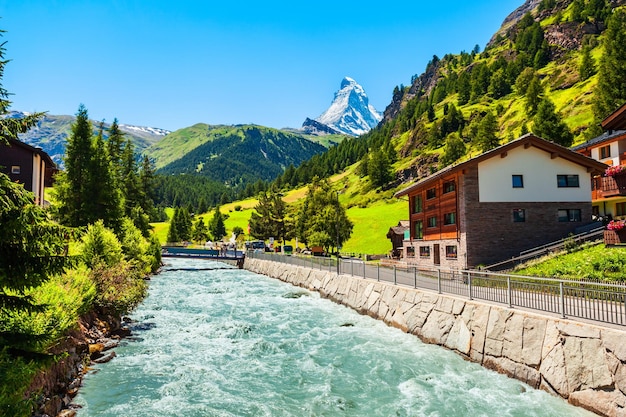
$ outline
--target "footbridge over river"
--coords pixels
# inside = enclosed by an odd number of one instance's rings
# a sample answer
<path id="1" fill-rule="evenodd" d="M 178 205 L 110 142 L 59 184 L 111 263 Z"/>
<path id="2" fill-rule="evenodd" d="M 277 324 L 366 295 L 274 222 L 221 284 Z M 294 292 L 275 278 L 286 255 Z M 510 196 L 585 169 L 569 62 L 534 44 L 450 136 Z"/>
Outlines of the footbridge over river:
<path id="1" fill-rule="evenodd" d="M 237 266 L 240 270 L 243 266 L 245 256 L 245 252 L 236 250 L 204 249 L 200 248 L 174 247 L 171 246 L 162 246 L 162 257 L 192 258 L 199 259 L 203 259 L 221 261 Z"/>

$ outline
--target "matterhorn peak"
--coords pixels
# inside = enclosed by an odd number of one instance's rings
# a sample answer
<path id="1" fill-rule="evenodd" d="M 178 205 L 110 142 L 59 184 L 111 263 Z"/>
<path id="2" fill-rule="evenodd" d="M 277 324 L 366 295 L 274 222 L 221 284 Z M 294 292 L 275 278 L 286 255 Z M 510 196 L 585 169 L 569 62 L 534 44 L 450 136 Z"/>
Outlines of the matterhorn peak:
<path id="1" fill-rule="evenodd" d="M 349 77 L 344 77 L 340 86 L 340 90 L 335 93 L 334 98 L 330 106 L 324 113 L 314 120 L 319 123 L 327 126 L 335 131 L 352 136 L 357 136 L 366 133 L 378 124 L 381 120 L 382 116 L 373 106 L 369 104 L 369 100 L 362 86 L 358 84 L 355 80 Z M 305 121 L 304 130 L 308 127 Z"/>

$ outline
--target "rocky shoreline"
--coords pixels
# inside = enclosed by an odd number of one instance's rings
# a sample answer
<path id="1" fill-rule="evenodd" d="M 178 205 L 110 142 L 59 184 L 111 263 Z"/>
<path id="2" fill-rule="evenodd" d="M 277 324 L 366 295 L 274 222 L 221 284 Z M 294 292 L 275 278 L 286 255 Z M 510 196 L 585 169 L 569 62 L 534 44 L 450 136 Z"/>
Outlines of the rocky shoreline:
<path id="1" fill-rule="evenodd" d="M 91 364 L 108 362 L 116 356 L 114 348 L 118 346 L 121 339 L 130 335 L 130 331 L 127 325 L 130 320 L 109 316 L 103 316 L 93 312 L 82 317 L 79 321 L 78 328 L 70 332 L 65 339 L 51 349 L 51 365 L 37 374 L 26 393 L 26 398 L 35 398 L 36 407 L 32 417 L 74 417 L 79 406 L 72 402 L 81 385 L 83 376 L 89 371 Z"/>

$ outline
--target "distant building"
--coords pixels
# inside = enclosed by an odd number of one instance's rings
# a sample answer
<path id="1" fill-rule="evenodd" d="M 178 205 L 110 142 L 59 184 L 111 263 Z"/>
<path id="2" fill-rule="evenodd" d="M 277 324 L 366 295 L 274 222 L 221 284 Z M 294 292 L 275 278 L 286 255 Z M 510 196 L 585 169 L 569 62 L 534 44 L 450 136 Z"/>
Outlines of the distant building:
<path id="1" fill-rule="evenodd" d="M 425 266 L 438 266 L 457 269 L 493 264 L 518 255 L 521 251 L 560 239 L 591 222 L 591 176 L 603 173 L 607 165 L 528 133 L 527 135 L 459 164 L 445 168 L 396 193 L 396 197 L 409 196 L 410 232 L 408 238 L 403 241 L 403 259 L 407 262 Z"/>
<path id="2" fill-rule="evenodd" d="M 44 188 L 52 185 L 52 177 L 56 170 L 56 166 L 48 154 L 42 150 L 31 146 L 18 140 L 9 139 L 8 144 L 0 144 L 0 172 L 7 174 L 12 181 L 24 184 L 25 189 L 33 192 L 35 196 L 35 203 L 42 206 L 44 205 Z"/>
<path id="3" fill-rule="evenodd" d="M 408 239 L 408 234 L 410 223 L 409 221 L 399 221 L 397 226 L 394 226 L 390 228 L 386 236 L 391 242 L 392 247 L 391 254 L 392 258 L 398 258 L 402 256 L 403 246 L 403 242 L 406 236 Z"/>

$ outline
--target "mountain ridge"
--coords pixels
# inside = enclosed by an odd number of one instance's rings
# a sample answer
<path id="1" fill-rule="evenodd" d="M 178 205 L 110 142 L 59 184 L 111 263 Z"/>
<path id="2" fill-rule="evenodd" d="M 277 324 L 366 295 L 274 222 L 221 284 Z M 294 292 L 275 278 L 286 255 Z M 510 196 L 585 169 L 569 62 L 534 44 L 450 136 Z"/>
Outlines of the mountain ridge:
<path id="1" fill-rule="evenodd" d="M 37 124 L 27 132 L 19 135 L 19 139 L 32 146 L 41 148 L 49 155 L 58 166 L 63 166 L 63 158 L 67 142 L 67 138 L 71 133 L 71 126 L 77 118 L 75 116 L 65 115 L 52 115 L 46 114 Z M 131 139 L 136 151 L 140 153 L 144 150 L 170 133 L 168 130 L 158 128 L 138 126 L 126 124 L 119 124 L 120 130 Z M 11 111 L 6 117 L 18 117 L 29 113 L 18 111 Z M 91 120 L 91 123 L 94 129 L 94 134 L 97 134 L 99 122 Z M 105 129 L 104 136 L 108 137 L 107 130 L 110 126 L 109 122 L 104 124 Z"/>

